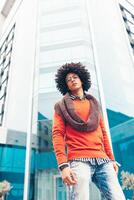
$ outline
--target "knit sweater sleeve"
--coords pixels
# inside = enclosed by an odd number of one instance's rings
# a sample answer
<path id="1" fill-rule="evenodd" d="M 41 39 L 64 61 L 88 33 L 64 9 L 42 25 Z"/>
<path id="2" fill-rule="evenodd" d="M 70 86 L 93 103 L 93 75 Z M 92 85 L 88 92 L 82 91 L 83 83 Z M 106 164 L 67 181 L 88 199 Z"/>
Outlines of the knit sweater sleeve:
<path id="1" fill-rule="evenodd" d="M 115 160 L 111 146 L 109 140 L 106 129 L 102 115 L 101 113 L 100 115 L 100 126 L 102 130 L 103 135 L 104 147 L 106 153 L 109 158 L 114 161 Z"/>
<path id="2" fill-rule="evenodd" d="M 54 114 L 53 121 L 52 134 L 52 138 L 54 149 L 56 156 L 57 161 L 59 166 L 62 164 L 67 163 L 67 158 L 65 150 L 65 124 L 61 116 L 56 112 Z"/>

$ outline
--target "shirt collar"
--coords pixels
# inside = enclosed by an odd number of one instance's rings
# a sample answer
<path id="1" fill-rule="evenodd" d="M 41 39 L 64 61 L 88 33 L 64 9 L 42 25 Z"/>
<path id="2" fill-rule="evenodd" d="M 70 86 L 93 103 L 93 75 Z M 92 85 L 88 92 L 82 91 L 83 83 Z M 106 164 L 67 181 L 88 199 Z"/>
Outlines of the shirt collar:
<path id="1" fill-rule="evenodd" d="M 80 100 L 84 100 L 86 97 L 84 93 L 83 97 L 75 96 L 77 95 L 70 94 L 70 98 L 73 100 L 79 99 Z"/>

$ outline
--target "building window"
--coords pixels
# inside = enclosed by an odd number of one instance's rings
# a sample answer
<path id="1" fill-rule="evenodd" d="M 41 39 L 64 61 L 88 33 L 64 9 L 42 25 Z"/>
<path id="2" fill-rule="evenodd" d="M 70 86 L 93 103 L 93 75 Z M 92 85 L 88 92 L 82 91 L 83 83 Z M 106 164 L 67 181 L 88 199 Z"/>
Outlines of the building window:
<path id="1" fill-rule="evenodd" d="M 131 12 L 121 5 L 120 6 L 120 10 L 121 8 L 122 15 L 125 25 L 126 31 L 127 31 L 130 43 L 131 46 L 133 50 L 133 54 L 134 52 L 134 16 Z"/>
<path id="2" fill-rule="evenodd" d="M 14 25 L 8 34 L 6 38 L 0 47 L 0 126 L 2 125 L 3 119 L 4 114 L 5 106 L 6 97 L 7 89 L 9 74 L 10 66 L 11 62 L 11 58 L 13 42 L 15 29 L 15 25 Z"/>

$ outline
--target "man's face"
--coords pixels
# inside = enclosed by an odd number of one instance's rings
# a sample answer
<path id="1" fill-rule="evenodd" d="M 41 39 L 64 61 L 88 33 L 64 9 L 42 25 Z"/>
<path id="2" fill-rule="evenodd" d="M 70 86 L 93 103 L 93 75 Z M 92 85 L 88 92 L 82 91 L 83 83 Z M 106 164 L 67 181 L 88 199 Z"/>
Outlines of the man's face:
<path id="1" fill-rule="evenodd" d="M 68 75 L 67 73 L 66 79 L 66 83 L 69 89 L 69 90 L 73 92 L 74 91 L 78 91 L 76 90 L 82 89 L 82 83 L 78 75 L 74 73 L 69 73 Z"/>

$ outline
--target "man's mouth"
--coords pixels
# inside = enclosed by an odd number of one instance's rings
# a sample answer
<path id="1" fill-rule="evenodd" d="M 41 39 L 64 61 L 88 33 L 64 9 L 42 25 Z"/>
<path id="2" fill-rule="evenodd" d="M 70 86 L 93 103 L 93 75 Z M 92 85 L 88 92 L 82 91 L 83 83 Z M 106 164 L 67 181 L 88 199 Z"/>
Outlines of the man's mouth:
<path id="1" fill-rule="evenodd" d="M 74 85 L 74 86 L 78 84 L 76 83 L 71 84 Z"/>

